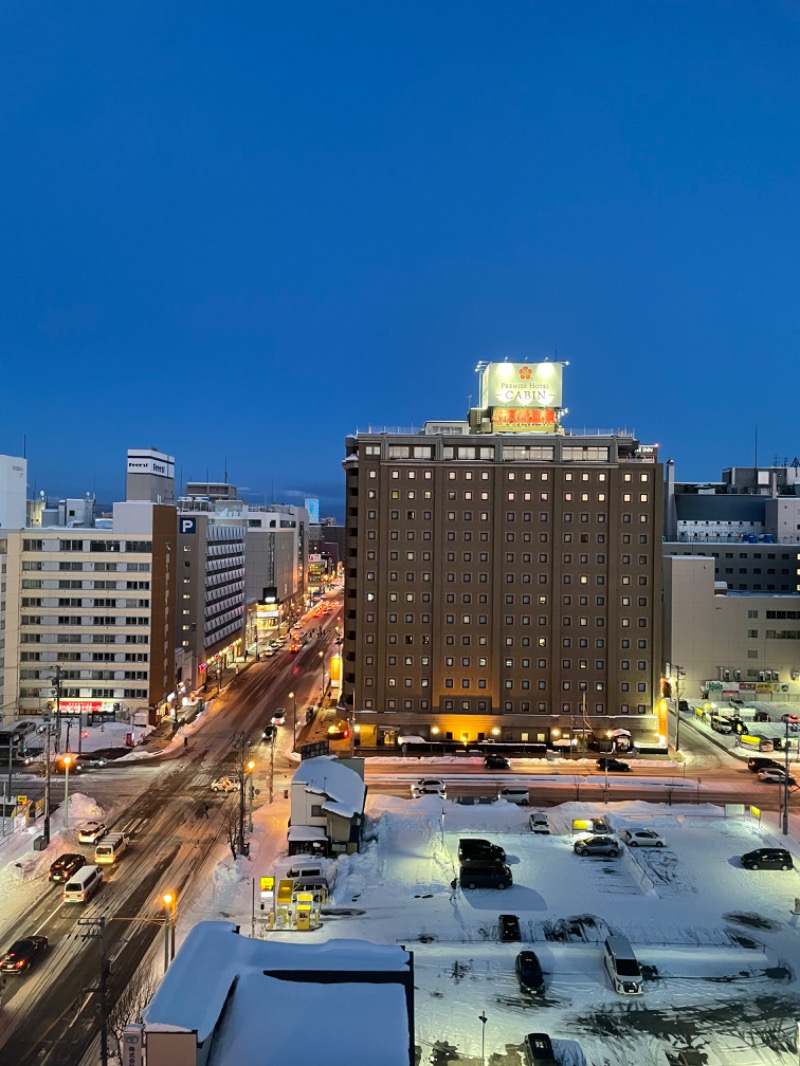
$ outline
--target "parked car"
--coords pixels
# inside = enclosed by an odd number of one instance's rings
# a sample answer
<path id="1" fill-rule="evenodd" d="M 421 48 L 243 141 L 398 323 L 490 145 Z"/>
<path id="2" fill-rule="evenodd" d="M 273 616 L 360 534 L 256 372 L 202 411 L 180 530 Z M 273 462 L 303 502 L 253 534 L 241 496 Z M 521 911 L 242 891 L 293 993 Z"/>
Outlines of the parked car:
<path id="1" fill-rule="evenodd" d="M 265 649 L 261 654 L 262 659 L 274 657 L 276 653 L 276 649 L 270 646 Z"/>
<path id="2" fill-rule="evenodd" d="M 688 701 L 684 699 L 680 699 L 678 703 L 679 711 L 687 713 L 690 711 L 690 707 Z"/>
<path id="3" fill-rule="evenodd" d="M 771 716 L 767 711 L 757 710 L 754 714 L 754 722 L 772 722 Z"/>
<path id="4" fill-rule="evenodd" d="M 598 769 L 610 772 L 626 772 L 630 771 L 630 765 L 614 758 L 599 758 L 596 762 Z"/>
<path id="5" fill-rule="evenodd" d="M 521 939 L 520 923 L 517 915 L 509 914 L 500 914 L 498 919 L 499 935 L 500 942 L 519 942 Z"/>
<path id="6" fill-rule="evenodd" d="M 84 855 L 76 853 L 64 853 L 57 858 L 51 865 L 49 871 L 49 881 L 59 883 L 66 881 L 77 869 L 86 864 L 87 861 Z"/>
<path id="7" fill-rule="evenodd" d="M 741 865 L 747 870 L 770 869 L 788 870 L 793 868 L 793 860 L 789 851 L 782 848 L 775 848 L 761 847 L 741 856 Z"/>
<path id="8" fill-rule="evenodd" d="M 622 839 L 631 847 L 646 846 L 662 847 L 666 844 L 661 836 L 653 830 L 647 829 L 636 829 L 634 830 L 624 830 L 621 834 Z"/>
<path id="9" fill-rule="evenodd" d="M 615 857 L 619 855 L 620 849 L 618 840 L 612 837 L 604 836 L 592 836 L 575 842 L 574 848 L 575 853 L 581 855 L 597 855 Z"/>
<path id="10" fill-rule="evenodd" d="M 411 785 L 411 793 L 413 797 L 418 797 L 422 795 L 437 795 L 443 798 L 446 798 L 446 784 L 440 779 L 421 779 Z"/>
<path id="11" fill-rule="evenodd" d="M 271 720 L 273 725 L 284 725 L 286 720 L 286 710 L 283 708 L 277 708 L 274 712 Z"/>
<path id="12" fill-rule="evenodd" d="M 95 843 L 105 835 L 108 831 L 107 827 L 104 823 L 95 821 L 90 821 L 78 830 L 78 841 L 81 843 Z"/>
<path id="13" fill-rule="evenodd" d="M 506 854 L 503 848 L 487 840 L 479 838 L 461 838 L 459 842 L 458 855 L 459 860 L 463 862 L 471 859 L 505 862 Z"/>
<path id="14" fill-rule="evenodd" d="M 787 776 L 784 769 L 778 766 L 762 769 L 758 774 L 759 779 L 766 783 L 784 784 L 787 780 Z M 792 776 L 788 774 L 788 783 L 791 787 L 796 785 L 796 779 Z"/>
<path id="15" fill-rule="evenodd" d="M 529 815 L 529 826 L 531 831 L 538 834 L 549 834 L 550 830 L 547 815 L 543 812 L 534 812 Z"/>
<path id="16" fill-rule="evenodd" d="M 609 823 L 603 817 L 597 817 L 592 819 L 592 827 L 595 834 L 610 835 L 613 831 Z"/>
<path id="17" fill-rule="evenodd" d="M 34 935 L 15 941 L 0 960 L 0 973 L 7 975 L 19 975 L 29 970 L 44 954 L 48 947 L 48 938 L 40 935 Z"/>
<path id="18" fill-rule="evenodd" d="M 241 783 L 238 777 L 230 776 L 224 776 L 212 781 L 211 786 L 212 791 L 228 793 L 241 791 Z"/>
<path id="19" fill-rule="evenodd" d="M 485 756 L 485 765 L 487 769 L 499 769 L 501 770 L 510 768 L 510 762 L 506 757 L 500 754 L 490 753 Z"/>
<path id="20" fill-rule="evenodd" d="M 493 862 L 479 863 L 471 861 L 461 866 L 458 879 L 461 887 L 470 889 L 481 888 L 494 888 L 503 890 L 513 884 L 513 877 L 509 866 L 502 863 Z"/>
<path id="21" fill-rule="evenodd" d="M 543 974 L 541 965 L 535 952 L 528 950 L 520 952 L 517 956 L 515 964 L 515 970 L 521 991 L 533 994 L 541 995 L 545 991 Z"/>
<path id="22" fill-rule="evenodd" d="M 523 1046 L 524 1050 L 525 1066 L 550 1066 L 556 1062 L 554 1051 L 550 1037 L 543 1033 L 529 1033 L 525 1038 Z"/>
<path id="23" fill-rule="evenodd" d="M 529 792 L 527 787 L 523 786 L 509 786 L 499 791 L 498 798 L 513 804 L 527 806 L 529 803 Z"/>

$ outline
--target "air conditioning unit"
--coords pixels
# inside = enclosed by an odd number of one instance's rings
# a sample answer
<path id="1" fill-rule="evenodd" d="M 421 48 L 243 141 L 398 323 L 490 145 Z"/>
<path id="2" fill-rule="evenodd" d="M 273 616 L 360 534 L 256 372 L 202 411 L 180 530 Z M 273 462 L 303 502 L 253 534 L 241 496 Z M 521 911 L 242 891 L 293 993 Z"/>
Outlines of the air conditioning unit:
<path id="1" fill-rule="evenodd" d="M 800 672 L 797 671 L 799 670 L 792 670 L 790 675 L 792 680 L 797 680 L 800 676 Z"/>
<path id="2" fill-rule="evenodd" d="M 731 677 L 731 674 L 729 669 L 724 669 L 723 672 L 723 680 L 728 681 L 730 681 Z"/>
<path id="3" fill-rule="evenodd" d="M 763 682 L 765 679 L 765 671 L 759 671 L 758 678 L 759 676 L 759 681 Z"/>
<path id="4" fill-rule="evenodd" d="M 736 669 L 735 671 L 734 669 L 734 678 L 737 682 L 741 680 L 741 671 L 740 669 Z"/>

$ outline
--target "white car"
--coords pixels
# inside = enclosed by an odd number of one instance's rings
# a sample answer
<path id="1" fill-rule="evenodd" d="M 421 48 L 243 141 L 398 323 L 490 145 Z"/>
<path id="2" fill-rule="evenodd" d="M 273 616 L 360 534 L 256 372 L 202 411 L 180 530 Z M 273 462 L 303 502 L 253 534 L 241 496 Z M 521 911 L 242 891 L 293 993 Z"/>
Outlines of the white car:
<path id="1" fill-rule="evenodd" d="M 78 841 L 81 843 L 95 843 L 107 834 L 107 827 L 104 823 L 95 821 L 90 821 L 78 830 Z"/>
<path id="2" fill-rule="evenodd" d="M 784 784 L 787 776 L 782 768 L 767 768 L 759 772 L 758 776 L 760 780 L 770 783 Z M 793 787 L 796 783 L 795 778 L 789 775 L 788 780 L 788 784 Z"/>
<path id="3" fill-rule="evenodd" d="M 273 725 L 284 725 L 286 720 L 286 710 L 283 708 L 277 708 L 272 715 L 271 721 Z"/>
<path id="4" fill-rule="evenodd" d="M 421 779 L 411 785 L 411 793 L 413 797 L 418 797 L 422 795 L 437 795 L 443 798 L 446 798 L 446 784 L 440 779 Z"/>
<path id="5" fill-rule="evenodd" d="M 211 786 L 212 791 L 217 792 L 221 791 L 227 793 L 240 791 L 241 784 L 238 778 L 232 777 L 222 777 L 212 781 Z"/>
<path id="6" fill-rule="evenodd" d="M 623 840 L 631 847 L 644 846 L 661 847 L 665 847 L 665 842 L 661 836 L 653 830 L 647 829 L 635 829 L 631 830 L 624 830 L 620 835 Z"/>

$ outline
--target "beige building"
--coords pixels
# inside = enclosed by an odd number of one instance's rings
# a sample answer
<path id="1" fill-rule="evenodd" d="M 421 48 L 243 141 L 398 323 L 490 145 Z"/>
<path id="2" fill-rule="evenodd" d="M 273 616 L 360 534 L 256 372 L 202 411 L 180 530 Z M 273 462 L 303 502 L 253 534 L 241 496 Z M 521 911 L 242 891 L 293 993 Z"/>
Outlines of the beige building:
<path id="1" fill-rule="evenodd" d="M 429 423 L 420 431 L 362 431 L 346 440 L 346 527 L 343 701 L 360 730 L 362 746 L 393 744 L 404 734 L 469 742 L 492 738 L 543 743 L 582 724 L 595 729 L 625 728 L 652 733 L 661 666 L 661 580 L 662 470 L 653 446 L 643 446 L 628 433 L 571 433 L 560 426 L 561 364 L 488 364 L 481 368 L 481 406 L 470 411 L 468 421 Z M 547 373 L 554 387 L 541 385 Z"/>
<path id="2" fill-rule="evenodd" d="M 715 580 L 715 560 L 711 557 L 667 555 L 664 559 L 664 656 L 674 681 L 676 667 L 681 667 L 680 694 L 690 699 L 700 697 L 707 681 L 721 681 L 723 698 L 740 698 L 746 701 L 800 700 L 800 595 L 731 590 L 722 582 Z"/>
<path id="3" fill-rule="evenodd" d="M 2 571 L 3 654 L 0 687 L 5 722 L 20 714 L 41 714 L 54 705 L 54 676 L 60 677 L 60 710 L 64 716 L 145 711 L 154 722 L 174 684 L 174 649 L 176 518 L 175 507 L 142 501 L 115 504 L 112 529 L 54 527 L 1 531 L 0 536 L 0 564 Z"/>

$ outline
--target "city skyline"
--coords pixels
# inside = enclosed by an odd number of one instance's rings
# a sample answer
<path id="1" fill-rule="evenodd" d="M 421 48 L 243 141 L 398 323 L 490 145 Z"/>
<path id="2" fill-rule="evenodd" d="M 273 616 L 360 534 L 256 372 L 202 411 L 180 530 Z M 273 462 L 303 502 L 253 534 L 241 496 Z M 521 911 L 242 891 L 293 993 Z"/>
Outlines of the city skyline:
<path id="1" fill-rule="evenodd" d="M 28 456 L 31 492 L 121 499 L 126 449 L 154 445 L 175 457 L 179 481 L 228 478 L 253 502 L 298 502 L 319 495 L 323 514 L 342 515 L 344 437 L 370 426 L 419 426 L 425 417 L 462 419 L 476 393 L 476 362 L 564 359 L 568 429 L 628 429 L 676 462 L 678 480 L 716 480 L 727 465 L 760 463 L 795 459 L 792 414 L 772 393 L 795 376 L 797 172 L 800 21 L 791 7 L 735 2 L 724 5 L 550 4 L 465 11 L 461 5 L 334 11 L 319 3 L 280 13 L 254 5 L 187 16 L 178 6 L 120 4 L 106 11 L 0 9 L 0 85 L 7 103 L 1 152 L 5 204 L 0 327 L 6 393 L 22 399 L 6 409 L 0 453 Z"/>

